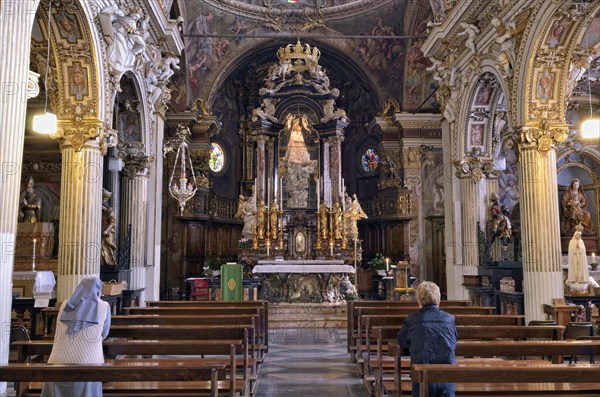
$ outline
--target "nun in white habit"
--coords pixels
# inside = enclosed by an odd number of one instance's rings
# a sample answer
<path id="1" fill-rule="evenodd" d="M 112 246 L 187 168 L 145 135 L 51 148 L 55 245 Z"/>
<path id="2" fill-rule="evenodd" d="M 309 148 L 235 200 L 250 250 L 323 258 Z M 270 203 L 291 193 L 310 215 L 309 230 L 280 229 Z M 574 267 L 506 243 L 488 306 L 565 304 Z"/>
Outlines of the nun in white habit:
<path id="1" fill-rule="evenodd" d="M 98 277 L 90 277 L 82 280 L 69 300 L 62 303 L 58 314 L 53 347 L 47 363 L 54 364 L 89 364 L 104 363 L 102 344 L 103 339 L 107 337 L 110 327 L 110 305 L 100 299 L 102 283 Z M 46 382 L 43 387 L 41 397 L 97 397 L 102 396 L 102 382 Z"/>

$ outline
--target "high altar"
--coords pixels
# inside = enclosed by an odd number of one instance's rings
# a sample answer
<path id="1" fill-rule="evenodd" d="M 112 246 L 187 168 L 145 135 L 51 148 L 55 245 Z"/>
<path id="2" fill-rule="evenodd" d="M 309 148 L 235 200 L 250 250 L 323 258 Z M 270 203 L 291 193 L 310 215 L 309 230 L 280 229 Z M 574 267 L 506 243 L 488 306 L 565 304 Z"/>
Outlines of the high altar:
<path id="1" fill-rule="evenodd" d="M 362 250 L 358 235 L 357 220 L 366 217 L 356 197 L 348 197 L 342 176 L 342 157 L 341 144 L 344 139 L 344 130 L 349 123 L 345 111 L 336 107 L 339 90 L 330 86 L 326 70 L 319 65 L 320 49 L 298 42 L 279 49 L 278 62 L 272 65 L 260 91 L 261 105 L 254 110 L 251 127 L 256 146 L 256 178 L 253 186 L 247 186 L 246 197 L 240 196 L 238 214 L 245 222 L 239 260 L 252 266 L 253 273 L 262 280 L 259 297 L 270 301 L 305 302 L 338 301 L 353 290 L 348 276 L 354 274 L 356 263 L 360 263 Z"/>

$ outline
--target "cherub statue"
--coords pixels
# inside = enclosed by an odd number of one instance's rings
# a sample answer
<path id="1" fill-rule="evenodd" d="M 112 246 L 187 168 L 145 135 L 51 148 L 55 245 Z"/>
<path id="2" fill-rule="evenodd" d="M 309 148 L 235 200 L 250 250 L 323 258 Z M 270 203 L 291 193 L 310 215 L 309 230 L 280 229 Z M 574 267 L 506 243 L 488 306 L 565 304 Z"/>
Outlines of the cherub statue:
<path id="1" fill-rule="evenodd" d="M 464 30 L 457 35 L 460 36 L 466 35 L 467 39 L 465 43 L 465 46 L 470 49 L 472 53 L 476 52 L 475 44 L 475 40 L 476 36 L 480 33 L 480 29 L 476 25 L 467 23 L 463 21 L 460 25 Z"/>

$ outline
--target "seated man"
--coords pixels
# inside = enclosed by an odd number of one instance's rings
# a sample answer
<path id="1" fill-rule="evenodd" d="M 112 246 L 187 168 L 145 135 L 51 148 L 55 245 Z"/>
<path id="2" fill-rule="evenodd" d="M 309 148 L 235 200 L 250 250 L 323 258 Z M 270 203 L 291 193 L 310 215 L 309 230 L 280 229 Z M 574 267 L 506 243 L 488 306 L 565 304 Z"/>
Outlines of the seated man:
<path id="1" fill-rule="evenodd" d="M 439 309 L 440 299 L 440 289 L 434 282 L 423 281 L 417 288 L 416 295 L 420 310 L 408 316 L 405 321 L 402 328 L 398 334 L 398 341 L 401 347 L 410 351 L 412 364 L 456 364 L 455 351 L 457 339 L 457 333 L 455 325 L 455 317 Z M 455 393 L 454 383 L 429 383 L 429 395 L 433 397 L 454 397 Z M 413 383 L 412 396 L 419 397 L 419 383 Z"/>

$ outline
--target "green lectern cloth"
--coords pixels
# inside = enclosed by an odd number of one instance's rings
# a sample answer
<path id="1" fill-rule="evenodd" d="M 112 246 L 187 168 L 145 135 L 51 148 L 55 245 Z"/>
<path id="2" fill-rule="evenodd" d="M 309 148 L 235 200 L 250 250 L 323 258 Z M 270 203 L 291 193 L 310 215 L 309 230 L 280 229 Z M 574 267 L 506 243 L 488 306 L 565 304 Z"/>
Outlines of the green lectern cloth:
<path id="1" fill-rule="evenodd" d="M 243 271 L 242 264 L 230 263 L 221 266 L 221 283 L 222 299 L 223 301 L 242 300 L 242 291 Z"/>

